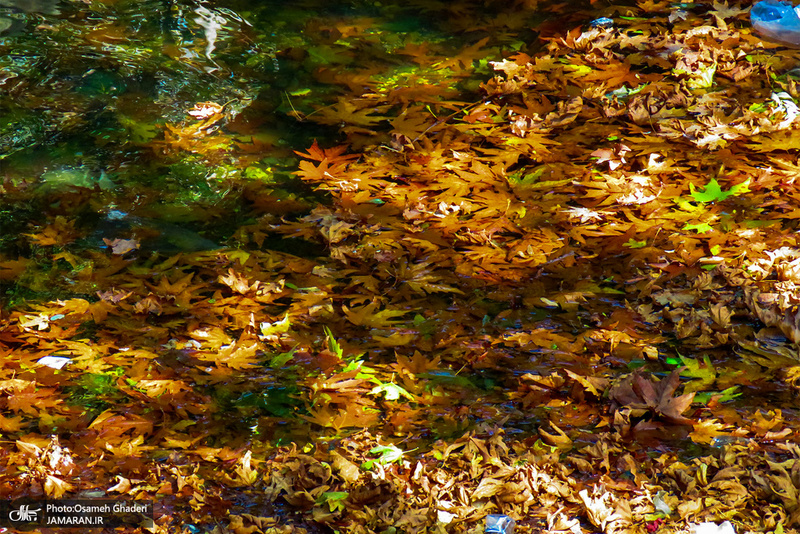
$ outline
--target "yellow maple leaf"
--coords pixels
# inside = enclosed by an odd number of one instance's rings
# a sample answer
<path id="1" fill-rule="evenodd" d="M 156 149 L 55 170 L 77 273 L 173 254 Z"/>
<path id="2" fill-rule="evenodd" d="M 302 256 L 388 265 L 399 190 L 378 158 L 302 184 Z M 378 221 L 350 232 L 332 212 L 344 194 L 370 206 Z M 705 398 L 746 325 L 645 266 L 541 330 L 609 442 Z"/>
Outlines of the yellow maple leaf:
<path id="1" fill-rule="evenodd" d="M 391 328 L 403 322 L 396 319 L 405 315 L 409 312 L 402 310 L 383 309 L 379 311 L 380 302 L 376 299 L 364 306 L 349 308 L 343 305 L 342 308 L 348 320 L 356 325 L 380 329 Z"/>
<path id="2" fill-rule="evenodd" d="M 45 493 L 49 498 L 59 499 L 66 493 L 74 489 L 73 485 L 57 477 L 47 474 L 44 486 Z"/>
<path id="3" fill-rule="evenodd" d="M 735 6 L 729 6 L 727 1 L 720 2 L 715 0 L 712 5 L 713 10 L 712 14 L 720 19 L 724 20 L 728 18 L 734 18 L 749 11 L 749 4 L 747 8 Z"/>
<path id="4" fill-rule="evenodd" d="M 711 445 L 717 437 L 727 435 L 727 432 L 731 429 L 730 425 L 721 422 L 715 419 L 709 419 L 705 420 L 700 420 L 693 424 L 693 430 L 689 435 L 690 439 L 695 443 L 707 445 Z"/>
<path id="5" fill-rule="evenodd" d="M 232 481 L 237 486 L 252 486 L 257 480 L 259 475 L 257 470 L 251 465 L 252 453 L 249 449 L 239 461 L 235 471 L 237 478 Z"/>
<path id="6" fill-rule="evenodd" d="M 6 417 L 0 414 L 0 430 L 7 432 L 16 432 L 22 429 L 25 425 L 21 416 L 17 417 Z"/>

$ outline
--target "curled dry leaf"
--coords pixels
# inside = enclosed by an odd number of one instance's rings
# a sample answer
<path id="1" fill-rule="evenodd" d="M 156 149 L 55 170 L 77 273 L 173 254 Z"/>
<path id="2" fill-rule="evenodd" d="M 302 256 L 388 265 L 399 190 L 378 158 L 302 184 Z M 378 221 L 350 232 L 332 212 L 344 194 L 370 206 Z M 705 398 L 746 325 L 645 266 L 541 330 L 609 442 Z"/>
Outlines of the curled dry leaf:
<path id="1" fill-rule="evenodd" d="M 667 378 L 660 380 L 646 378 L 638 371 L 616 382 L 610 389 L 609 396 L 616 412 L 624 411 L 629 413 L 634 417 L 640 417 L 648 413 L 669 423 L 691 425 L 694 421 L 682 415 L 690 406 L 695 395 L 694 392 L 675 397 L 673 396 L 680 383 L 680 373 L 676 369 Z"/>

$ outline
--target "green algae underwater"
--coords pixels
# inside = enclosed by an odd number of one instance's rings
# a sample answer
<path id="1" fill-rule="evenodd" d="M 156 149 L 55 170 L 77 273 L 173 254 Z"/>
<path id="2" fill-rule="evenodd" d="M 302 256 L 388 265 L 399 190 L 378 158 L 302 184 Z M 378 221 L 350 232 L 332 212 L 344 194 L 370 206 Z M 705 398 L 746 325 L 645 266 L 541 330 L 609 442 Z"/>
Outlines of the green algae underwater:
<path id="1" fill-rule="evenodd" d="M 682 532 L 703 521 L 731 520 L 738 531 L 791 532 L 797 526 L 797 337 L 792 292 L 796 261 L 793 129 L 797 53 L 759 40 L 746 25 L 747 7 L 720 3 L 361 2 L 5 1 L 0 2 L 0 168 L 4 177 L 0 224 L 1 351 L 0 498 L 113 497 L 156 501 L 154 532 L 482 532 L 486 514 L 504 513 L 516 518 L 518 532 Z"/>

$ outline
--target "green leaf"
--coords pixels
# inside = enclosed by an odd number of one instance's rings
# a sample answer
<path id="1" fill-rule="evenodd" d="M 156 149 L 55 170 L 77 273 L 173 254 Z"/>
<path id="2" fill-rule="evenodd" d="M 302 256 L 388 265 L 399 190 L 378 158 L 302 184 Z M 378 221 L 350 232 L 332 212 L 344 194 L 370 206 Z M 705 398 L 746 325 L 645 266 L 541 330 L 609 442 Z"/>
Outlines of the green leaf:
<path id="1" fill-rule="evenodd" d="M 713 386 L 717 376 L 717 372 L 708 355 L 704 355 L 702 362 L 698 359 L 693 359 L 688 357 L 680 356 L 682 362 L 684 366 L 680 371 L 680 376 L 694 379 L 687 383 L 684 388 L 684 393 L 704 391 Z"/>
<path id="2" fill-rule="evenodd" d="M 468 377 L 460 375 L 449 369 L 443 370 L 436 370 L 420 374 L 419 377 L 430 381 L 430 384 L 426 385 L 426 389 L 430 390 L 439 386 L 448 386 L 462 388 L 468 388 L 473 389 L 477 387 Z"/>
<path id="3" fill-rule="evenodd" d="M 696 190 L 694 185 L 690 184 L 691 195 L 696 201 L 705 203 L 710 202 L 720 201 L 732 196 L 749 192 L 750 179 L 732 187 L 727 191 L 723 191 L 715 178 L 712 178 L 702 192 Z"/>
<path id="4" fill-rule="evenodd" d="M 634 95 L 642 91 L 648 84 L 643 84 L 631 89 L 631 88 L 624 86 L 608 93 L 606 96 L 616 97 L 622 99 L 626 98 L 632 95 Z M 613 135 L 608 137 L 608 141 L 615 141 L 619 139 L 619 136 Z"/>
<path id="5" fill-rule="evenodd" d="M 368 366 L 362 365 L 365 363 L 361 360 L 353 360 L 348 362 L 343 371 L 344 373 L 358 369 L 359 371 L 355 378 L 373 381 L 375 384 L 382 384 L 375 376 L 377 370 Z"/>
<path id="6" fill-rule="evenodd" d="M 757 228 L 764 227 L 776 224 L 776 221 L 766 220 L 761 221 L 755 220 L 751 220 L 744 223 L 747 228 Z"/>
<path id="7" fill-rule="evenodd" d="M 712 231 L 713 229 L 709 224 L 705 223 L 699 223 L 697 224 L 687 224 L 682 228 L 685 230 L 695 230 L 699 233 L 704 233 Z"/>
<path id="8" fill-rule="evenodd" d="M 702 365 L 700 360 L 682 356 L 680 358 L 685 367 L 680 371 L 680 375 L 686 377 L 693 378 L 708 379 L 709 377 L 714 378 L 716 377 L 716 371 L 708 355 L 704 355 Z"/>
<path id="9" fill-rule="evenodd" d="M 131 117 L 119 114 L 117 118 L 120 124 L 126 128 L 128 132 L 129 139 L 138 144 L 143 144 L 148 143 L 158 135 L 160 130 L 157 125 L 139 121 Z"/>
<path id="10" fill-rule="evenodd" d="M 719 403 L 720 402 L 725 402 L 739 397 L 743 394 L 739 390 L 739 386 L 732 386 L 720 392 L 721 396 L 717 399 Z"/>
<path id="11" fill-rule="evenodd" d="M 333 335 L 330 329 L 326 326 L 323 326 L 325 333 L 329 351 L 334 354 L 341 359 L 343 354 L 343 350 Z"/>
<path id="12" fill-rule="evenodd" d="M 272 356 L 269 361 L 271 368 L 281 368 L 285 366 L 288 362 L 292 360 L 297 350 L 297 347 L 294 348 L 288 352 L 276 354 Z"/>
<path id="13" fill-rule="evenodd" d="M 322 505 L 327 504 L 330 512 L 341 511 L 345 510 L 345 502 L 349 495 L 349 492 L 323 492 L 317 499 L 315 503 L 317 505 Z"/>
<path id="14" fill-rule="evenodd" d="M 726 402 L 732 400 L 741 396 L 743 394 L 738 390 L 739 386 L 733 386 L 722 391 L 712 391 L 697 393 L 693 399 L 693 402 L 706 405 L 712 398 L 716 398 L 717 402 Z"/>
<path id="15" fill-rule="evenodd" d="M 252 166 L 245 169 L 244 175 L 248 179 L 261 181 L 269 183 L 274 182 L 274 175 L 269 168 L 265 170 L 257 167 Z"/>
<path id="16" fill-rule="evenodd" d="M 378 458 L 362 463 L 361 467 L 366 470 L 371 470 L 375 463 L 382 465 L 386 465 L 390 463 L 400 461 L 405 453 L 406 452 L 393 445 L 380 445 L 370 450 L 370 454 L 379 454 Z"/>
<path id="17" fill-rule="evenodd" d="M 642 248 L 646 246 L 647 245 L 647 241 L 638 241 L 631 238 L 622 246 L 625 246 L 634 249 Z"/>

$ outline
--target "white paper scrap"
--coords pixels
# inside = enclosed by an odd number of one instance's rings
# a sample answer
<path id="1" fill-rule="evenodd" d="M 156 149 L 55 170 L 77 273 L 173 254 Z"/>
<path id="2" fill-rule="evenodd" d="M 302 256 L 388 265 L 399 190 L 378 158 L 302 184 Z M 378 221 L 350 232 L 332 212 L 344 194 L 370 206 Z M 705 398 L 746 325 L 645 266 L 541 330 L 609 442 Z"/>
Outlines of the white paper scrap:
<path id="1" fill-rule="evenodd" d="M 67 364 L 71 362 L 70 358 L 54 356 L 45 356 L 36 362 L 54 369 L 61 369 Z"/>
<path id="2" fill-rule="evenodd" d="M 693 534 L 735 534 L 735 531 L 732 525 L 729 521 L 725 521 L 718 525 L 712 522 L 707 522 L 691 525 L 690 523 L 689 528 Z"/>

